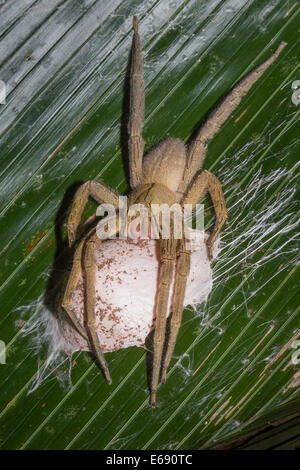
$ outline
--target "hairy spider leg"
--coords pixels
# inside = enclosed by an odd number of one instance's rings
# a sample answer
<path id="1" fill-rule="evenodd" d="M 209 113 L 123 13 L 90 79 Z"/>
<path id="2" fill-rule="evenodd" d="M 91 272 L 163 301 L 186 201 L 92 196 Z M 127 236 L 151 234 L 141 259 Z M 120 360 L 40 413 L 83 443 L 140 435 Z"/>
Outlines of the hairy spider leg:
<path id="1" fill-rule="evenodd" d="M 113 205 L 116 209 L 118 208 L 119 198 L 117 193 L 100 182 L 91 180 L 81 185 L 76 192 L 73 201 L 67 223 L 67 230 L 68 234 L 69 246 L 71 247 L 75 241 L 79 224 L 85 207 L 89 197 L 91 197 L 98 203 L 108 203 Z"/>
<path id="2" fill-rule="evenodd" d="M 163 361 L 163 365 L 161 382 L 165 384 L 166 380 L 167 370 L 174 350 L 179 329 L 181 325 L 184 300 L 187 280 L 190 270 L 190 251 L 187 249 L 185 237 L 177 241 L 177 258 L 174 290 L 172 308 L 172 314 L 170 324 L 170 329 L 167 348 L 164 360 Z"/>
<path id="3" fill-rule="evenodd" d="M 176 259 L 176 241 L 174 238 L 174 232 L 173 217 L 170 224 L 170 238 L 167 239 L 159 238 L 160 248 L 160 263 L 159 270 L 158 289 L 155 309 L 156 313 L 154 337 L 154 348 L 152 374 L 151 387 L 151 405 L 154 409 L 156 405 L 156 394 L 161 368 L 163 349 L 165 340 L 167 313 L 169 302 L 169 298 L 170 288 L 173 278 Z"/>
<path id="4" fill-rule="evenodd" d="M 184 191 L 191 181 L 195 174 L 202 166 L 207 150 L 207 144 L 219 130 L 221 126 L 236 108 L 239 104 L 242 98 L 250 89 L 253 85 L 262 75 L 265 71 L 276 59 L 286 44 L 285 42 L 281 42 L 275 52 L 266 60 L 243 77 L 223 99 L 220 103 L 209 115 L 203 126 L 201 126 L 195 140 L 189 145 L 187 163 L 184 175 L 182 191 Z"/>
<path id="5" fill-rule="evenodd" d="M 89 196 L 93 198 L 99 203 L 103 202 L 112 204 L 116 208 L 118 208 L 118 195 L 112 190 L 101 183 L 96 181 L 89 181 L 80 186 L 75 195 L 68 219 L 67 226 L 69 246 L 71 247 L 75 241 L 79 223 L 80 223 L 81 217 Z M 76 288 L 80 274 L 82 270 L 82 256 L 84 244 L 87 237 L 92 233 L 93 229 L 84 237 L 83 237 L 75 251 L 71 270 L 62 301 L 62 306 L 66 312 L 76 328 L 84 338 L 88 340 L 88 337 L 85 330 L 78 320 L 71 307 L 72 293 Z"/>
<path id="6" fill-rule="evenodd" d="M 221 184 L 215 175 L 206 170 L 200 170 L 195 176 L 182 201 L 182 204 L 191 204 L 193 206 L 204 198 L 207 193 L 209 193 L 214 207 L 215 217 L 215 221 L 213 229 L 207 242 L 208 257 L 211 260 L 213 256 L 213 245 L 221 229 L 227 218 L 227 213 L 226 204 Z"/>
<path id="7" fill-rule="evenodd" d="M 71 307 L 72 301 L 72 294 L 77 285 L 81 272 L 82 252 L 85 239 L 83 239 L 80 243 L 76 250 L 73 258 L 73 262 L 72 267 L 64 294 L 62 304 L 62 306 L 67 313 L 70 319 L 76 328 L 83 337 L 88 341 L 88 337 L 85 330 L 81 324 L 73 311 Z"/>
<path id="8" fill-rule="evenodd" d="M 210 194 L 214 207 L 216 218 L 213 230 L 207 242 L 208 253 L 209 259 L 212 259 L 212 253 L 213 245 L 223 225 L 227 218 L 227 210 L 221 184 L 213 174 L 207 171 L 201 171 L 196 176 L 183 199 L 182 204 L 190 204 L 194 205 L 205 197 L 207 192 Z M 187 279 L 190 269 L 190 252 L 186 247 L 185 238 L 179 240 L 177 249 L 178 253 L 178 259 L 176 267 L 176 273 L 174 291 L 174 296 L 170 326 L 170 331 L 166 353 L 163 364 L 162 378 L 161 382 L 165 384 L 167 371 L 175 346 L 178 333 L 181 324 L 184 298 Z"/>
<path id="9" fill-rule="evenodd" d="M 144 142 L 141 135 L 142 131 L 144 115 L 144 103 L 145 99 L 144 94 L 143 68 L 142 57 L 140 46 L 140 41 L 138 31 L 138 20 L 136 16 L 134 16 L 133 21 L 134 34 L 133 36 L 131 57 L 130 78 L 130 106 L 128 127 L 129 139 L 129 161 L 130 183 L 132 189 L 138 187 L 142 182 L 142 162 L 143 158 Z"/>
<path id="10" fill-rule="evenodd" d="M 92 345 L 103 371 L 108 384 L 112 383 L 106 360 L 105 360 L 98 335 L 96 325 L 95 302 L 95 281 L 96 273 L 95 250 L 95 245 L 99 245 L 102 243 L 95 232 L 93 234 L 85 239 L 86 243 L 83 255 L 84 259 L 84 265 L 86 288 L 86 300 L 87 322 L 88 329 L 91 337 Z"/>
<path id="11" fill-rule="evenodd" d="M 63 299 L 62 306 L 69 316 L 74 325 L 81 334 L 91 345 L 101 365 L 107 381 L 110 385 L 112 383 L 106 361 L 103 354 L 97 332 L 95 322 L 96 318 L 95 309 L 95 279 L 96 273 L 95 254 L 95 245 L 101 245 L 102 241 L 97 234 L 96 228 L 94 226 L 81 240 L 75 252 L 71 272 L 67 284 Z M 84 328 L 80 323 L 71 308 L 72 296 L 73 291 L 76 289 L 79 277 L 82 272 L 82 267 L 85 273 L 86 301 L 87 325 L 90 337 L 87 334 Z M 109 233 L 108 238 L 119 232 L 120 226 L 118 221 L 114 230 Z M 102 220 L 108 220 L 108 217 Z"/>

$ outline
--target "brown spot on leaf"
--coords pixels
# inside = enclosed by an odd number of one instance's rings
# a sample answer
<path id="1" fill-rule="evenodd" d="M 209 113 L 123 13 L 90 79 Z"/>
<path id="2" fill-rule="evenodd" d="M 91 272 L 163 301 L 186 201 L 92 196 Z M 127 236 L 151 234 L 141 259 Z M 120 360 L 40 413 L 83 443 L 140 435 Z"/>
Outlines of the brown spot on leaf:
<path id="1" fill-rule="evenodd" d="M 25 256 L 31 252 L 38 244 L 42 239 L 46 237 L 47 233 L 46 231 L 41 233 L 37 232 L 36 233 L 32 239 L 28 242 L 27 241 L 26 247 L 27 248 L 23 249 L 23 256 Z"/>

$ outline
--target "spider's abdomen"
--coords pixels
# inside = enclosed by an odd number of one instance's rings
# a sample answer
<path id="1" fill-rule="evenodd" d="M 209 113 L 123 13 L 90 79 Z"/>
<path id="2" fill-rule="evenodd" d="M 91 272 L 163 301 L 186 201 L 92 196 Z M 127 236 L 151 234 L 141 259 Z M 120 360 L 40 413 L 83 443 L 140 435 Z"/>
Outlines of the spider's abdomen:
<path id="1" fill-rule="evenodd" d="M 170 189 L 171 191 L 176 192 L 180 183 L 183 179 L 183 175 L 186 163 L 186 149 L 184 144 L 180 139 L 174 138 L 170 138 L 160 143 L 146 155 L 143 165 L 143 184 L 154 183 L 162 185 Z"/>

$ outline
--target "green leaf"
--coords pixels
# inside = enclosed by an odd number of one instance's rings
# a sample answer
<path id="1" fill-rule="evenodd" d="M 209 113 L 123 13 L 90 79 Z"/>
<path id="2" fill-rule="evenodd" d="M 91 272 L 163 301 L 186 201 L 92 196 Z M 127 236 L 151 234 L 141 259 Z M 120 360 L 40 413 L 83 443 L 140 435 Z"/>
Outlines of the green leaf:
<path id="1" fill-rule="evenodd" d="M 200 2 L 196 0 L 150 0 L 72 1 L 19 0 L 0 4 L 1 79 L 6 85 L 6 103 L 0 105 L 1 160 L 1 201 L 0 339 L 6 343 L 6 364 L 0 364 L 0 446 L 4 449 L 184 449 L 211 448 L 261 426 L 264 421 L 294 415 L 299 407 L 299 365 L 292 361 L 294 341 L 300 336 L 299 321 L 297 228 L 299 209 L 296 190 L 299 154 L 299 107 L 292 102 L 293 83 L 300 78 L 299 62 L 299 2 L 279 1 L 268 2 L 232 0 Z M 113 381 L 112 387 L 106 384 L 100 371 L 86 353 L 76 354 L 72 371 L 72 387 L 61 386 L 59 377 L 65 377 L 66 362 L 53 372 L 31 393 L 40 366 L 47 359 L 44 347 L 36 354 L 36 332 L 25 336 L 21 328 L 40 318 L 39 306 L 53 267 L 59 269 L 65 243 L 59 230 L 75 188 L 81 182 L 95 178 L 122 192 L 128 188 L 125 177 L 126 151 L 120 135 L 124 125 L 124 83 L 132 36 L 132 15 L 139 15 L 146 88 L 146 109 L 144 135 L 147 148 L 170 135 L 186 140 L 212 107 L 247 72 L 271 55 L 282 40 L 288 43 L 276 61 L 253 87 L 210 144 L 204 167 L 214 172 L 222 182 L 229 211 L 229 219 L 222 233 L 222 250 L 214 267 L 214 287 L 208 303 L 199 307 L 198 312 L 186 309 L 166 384 L 159 388 L 157 409 L 149 408 L 145 352 L 137 347 L 106 354 Z"/>

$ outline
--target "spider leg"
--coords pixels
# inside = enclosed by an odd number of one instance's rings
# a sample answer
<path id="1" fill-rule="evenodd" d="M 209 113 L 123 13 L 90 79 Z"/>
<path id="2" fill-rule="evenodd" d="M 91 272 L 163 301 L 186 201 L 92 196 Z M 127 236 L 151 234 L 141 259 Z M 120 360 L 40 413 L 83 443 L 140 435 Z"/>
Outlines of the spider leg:
<path id="1" fill-rule="evenodd" d="M 232 113 L 239 104 L 243 96 L 249 91 L 252 86 L 262 75 L 265 71 L 276 59 L 282 50 L 286 45 L 286 43 L 282 42 L 271 56 L 253 70 L 247 74 L 240 80 L 215 109 L 211 112 L 203 126 L 200 129 L 195 139 L 188 148 L 188 152 L 187 163 L 183 180 L 188 185 L 197 171 L 201 168 L 206 154 L 208 141 L 212 139 L 219 130 L 221 126 Z"/>
<path id="2" fill-rule="evenodd" d="M 156 304 L 156 317 L 154 337 L 154 346 L 153 365 L 151 387 L 151 406 L 154 408 L 156 404 L 156 392 L 160 374 L 166 326 L 167 312 L 169 301 L 169 296 L 170 286 L 172 282 L 176 257 L 176 242 L 173 236 L 174 234 L 171 226 L 172 234 L 169 239 L 160 239 L 160 264 L 158 288 L 158 292 Z"/>
<path id="3" fill-rule="evenodd" d="M 86 282 L 86 298 L 87 320 L 88 329 L 91 337 L 92 345 L 102 368 L 106 379 L 110 385 L 112 382 L 106 361 L 102 350 L 97 332 L 96 326 L 95 303 L 95 280 L 96 274 L 95 251 L 95 245 L 101 243 L 101 242 L 95 233 L 86 240 L 84 259 L 84 263 Z"/>
<path id="4" fill-rule="evenodd" d="M 172 309 L 172 314 L 170 328 L 170 332 L 168 340 L 168 344 L 166 353 L 163 364 L 162 377 L 161 382 L 165 384 L 167 371 L 175 346 L 178 333 L 181 323 L 184 299 L 186 287 L 187 279 L 190 269 L 190 252 L 186 247 L 185 238 L 178 240 L 177 252 L 178 254 L 178 260 L 176 266 L 176 273 L 174 291 L 174 297 Z"/>
<path id="5" fill-rule="evenodd" d="M 129 162 L 130 180 L 131 188 L 135 188 L 142 183 L 142 163 L 144 144 L 141 134 L 143 125 L 144 105 L 144 93 L 143 70 L 142 58 L 138 30 L 138 19 L 134 15 L 133 22 L 134 33 L 133 37 L 131 57 L 130 80 L 130 113 L 128 126 L 129 140 Z"/>
<path id="6" fill-rule="evenodd" d="M 226 204 L 221 184 L 214 174 L 206 170 L 205 170 L 199 172 L 195 177 L 192 183 L 189 187 L 182 201 L 182 204 L 190 204 L 194 205 L 198 202 L 203 199 L 207 192 L 209 193 L 214 207 L 216 217 L 214 226 L 207 243 L 208 255 L 210 260 L 213 258 L 212 251 L 213 245 L 223 225 L 227 218 L 227 213 Z"/>
<path id="7" fill-rule="evenodd" d="M 76 250 L 74 255 L 72 268 L 69 276 L 65 292 L 63 297 L 62 306 L 69 316 L 72 322 L 81 335 L 87 340 L 88 340 L 87 334 L 84 328 L 80 323 L 76 316 L 71 307 L 71 300 L 72 293 L 76 288 L 81 271 L 81 267 L 82 253 L 85 240 L 84 238 L 80 243 Z"/>
<path id="8" fill-rule="evenodd" d="M 112 204 L 116 208 L 118 208 L 118 201 L 119 203 L 118 195 L 112 190 L 103 184 L 97 181 L 88 181 L 80 186 L 75 195 L 70 212 L 67 223 L 67 228 L 69 244 L 70 248 L 75 241 L 77 233 L 78 226 L 80 222 L 82 214 L 89 197 L 91 196 L 94 199 L 100 204 L 102 202 Z"/>

